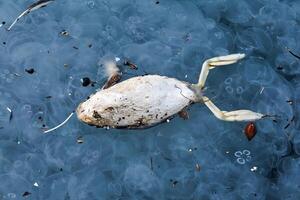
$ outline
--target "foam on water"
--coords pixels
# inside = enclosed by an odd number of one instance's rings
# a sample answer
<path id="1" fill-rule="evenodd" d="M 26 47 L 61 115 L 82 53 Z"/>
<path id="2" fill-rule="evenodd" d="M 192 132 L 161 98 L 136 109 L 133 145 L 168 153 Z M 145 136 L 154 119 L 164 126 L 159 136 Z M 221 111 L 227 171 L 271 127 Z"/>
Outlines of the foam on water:
<path id="1" fill-rule="evenodd" d="M 140 0 L 90 0 L 56 1 L 21 18 L 11 31 L 6 31 L 15 18 L 34 1 L 28 0 L 0 1 L 0 186 L 0 199 L 20 199 L 26 194 L 31 199 L 227 199 L 299 199 L 300 111 L 299 101 L 300 97 L 299 60 L 288 51 L 300 55 L 299 23 L 300 3 L 296 1 L 262 0 L 245 1 L 229 0 L 202 1 Z M 209 73 L 205 92 L 221 110 L 249 109 L 274 116 L 256 123 L 257 133 L 254 139 L 249 142 L 243 133 L 246 123 L 232 123 L 220 121 L 203 105 L 195 104 L 189 110 L 189 120 L 183 120 L 176 117 L 169 122 L 146 130 L 106 130 L 88 126 L 80 122 L 74 117 L 65 125 L 56 131 L 45 135 L 42 131 L 61 122 L 90 94 L 102 86 L 106 79 L 102 63 L 106 58 L 120 57 L 120 63 L 127 59 L 139 67 L 135 72 L 127 66 L 120 66 L 125 79 L 134 75 L 153 74 L 166 75 L 190 82 L 197 82 L 203 61 L 211 57 L 231 53 L 247 53 L 246 58 L 237 64 L 216 68 Z M 81 81 L 85 76 L 95 83 L 84 87 Z"/>

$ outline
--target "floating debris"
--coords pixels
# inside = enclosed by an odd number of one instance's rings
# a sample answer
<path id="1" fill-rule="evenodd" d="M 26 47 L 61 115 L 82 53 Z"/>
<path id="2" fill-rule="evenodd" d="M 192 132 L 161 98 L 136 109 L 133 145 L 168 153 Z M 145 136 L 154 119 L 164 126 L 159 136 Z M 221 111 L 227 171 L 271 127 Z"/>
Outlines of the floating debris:
<path id="1" fill-rule="evenodd" d="M 39 187 L 39 185 L 36 181 L 33 185 L 33 186 L 38 187 Z"/>
<path id="2" fill-rule="evenodd" d="M 5 108 L 10 112 L 9 122 L 10 121 L 11 121 L 13 117 L 13 113 L 11 109 L 8 107 Z"/>
<path id="3" fill-rule="evenodd" d="M 21 77 L 21 75 L 17 73 L 14 73 L 15 76 L 20 77 Z"/>
<path id="4" fill-rule="evenodd" d="M 75 46 L 73 46 L 73 50 L 74 49 L 78 50 L 79 48 Z"/>
<path id="5" fill-rule="evenodd" d="M 286 102 L 291 105 L 293 104 L 293 100 L 287 100 Z"/>
<path id="6" fill-rule="evenodd" d="M 27 191 L 26 191 L 21 195 L 24 197 L 31 195 L 31 193 Z"/>
<path id="7" fill-rule="evenodd" d="M 265 87 L 262 87 L 260 91 L 260 94 L 262 94 L 263 90 L 264 92 Z"/>
<path id="8" fill-rule="evenodd" d="M 195 167 L 197 172 L 198 172 L 202 169 L 201 168 L 200 164 L 197 163 Z"/>
<path id="9" fill-rule="evenodd" d="M 251 141 L 254 137 L 255 136 L 257 131 L 256 132 L 256 127 L 254 123 L 252 122 L 251 122 L 247 124 L 244 130 L 244 132 L 248 140 Z"/>
<path id="10" fill-rule="evenodd" d="M 91 48 L 92 46 L 92 44 L 89 44 L 88 47 Z"/>
<path id="11" fill-rule="evenodd" d="M 73 116 L 74 112 L 72 112 L 62 123 L 55 127 L 48 130 L 44 131 L 44 133 L 48 133 L 53 131 L 59 128 L 65 124 L 65 122 L 66 124 L 68 120 Z"/>
<path id="12" fill-rule="evenodd" d="M 28 69 L 25 69 L 25 70 L 28 74 L 32 74 L 36 71 L 32 68 Z"/>
<path id="13" fill-rule="evenodd" d="M 280 64 L 277 68 L 277 70 L 283 70 L 283 68 Z"/>
<path id="14" fill-rule="evenodd" d="M 287 129 L 295 119 L 295 116 L 293 116 L 286 126 L 285 125 L 284 129 Z"/>
<path id="15" fill-rule="evenodd" d="M 62 30 L 60 33 L 60 35 L 65 36 L 69 36 L 69 34 L 66 30 Z"/>
<path id="16" fill-rule="evenodd" d="M 158 4 L 161 2 L 157 1 L 154 3 Z"/>
<path id="17" fill-rule="evenodd" d="M 300 59 L 300 56 L 294 53 L 288 48 L 286 46 L 287 51 L 292 55 L 297 58 Z"/>
<path id="18" fill-rule="evenodd" d="M 78 136 L 77 138 L 77 142 L 78 144 L 82 144 L 84 141 L 83 137 L 82 136 Z"/>
<path id="19" fill-rule="evenodd" d="M 170 179 L 170 182 L 172 182 L 172 186 L 174 187 L 179 183 L 177 182 L 179 181 L 175 180 Z"/>
<path id="20" fill-rule="evenodd" d="M 253 173 L 254 172 L 257 171 L 258 167 L 254 166 L 250 169 Z"/>
<path id="21" fill-rule="evenodd" d="M 124 61 L 124 65 L 129 66 L 130 69 L 137 70 L 138 69 L 137 65 L 133 63 L 127 59 Z"/>
<path id="22" fill-rule="evenodd" d="M 1 27 L 4 25 L 5 25 L 6 22 L 4 21 L 0 24 L 0 28 Z"/>
<path id="23" fill-rule="evenodd" d="M 26 15 L 33 11 L 38 9 L 41 8 L 45 7 L 50 3 L 55 1 L 53 0 L 40 0 L 36 2 L 31 5 L 22 13 L 17 17 L 7 30 L 10 31 L 11 29 L 20 19 L 21 18 Z"/>
<path id="24" fill-rule="evenodd" d="M 83 78 L 81 78 L 81 82 L 83 87 L 86 87 L 88 86 L 93 82 L 89 79 L 91 78 L 85 77 Z"/>

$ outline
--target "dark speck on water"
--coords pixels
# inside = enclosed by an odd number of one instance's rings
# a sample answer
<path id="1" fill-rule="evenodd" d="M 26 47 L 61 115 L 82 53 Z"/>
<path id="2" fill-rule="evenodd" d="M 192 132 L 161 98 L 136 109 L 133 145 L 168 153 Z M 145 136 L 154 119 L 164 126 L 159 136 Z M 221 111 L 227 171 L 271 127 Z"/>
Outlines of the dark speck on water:
<path id="1" fill-rule="evenodd" d="M 31 195 L 31 193 L 27 191 L 22 194 L 23 197 L 27 197 L 27 196 Z"/>
<path id="2" fill-rule="evenodd" d="M 81 79 L 82 86 L 85 87 L 89 86 L 92 82 L 90 79 L 91 78 L 85 77 Z"/>
<path id="3" fill-rule="evenodd" d="M 28 74 L 32 74 L 36 71 L 32 68 L 28 68 L 30 69 L 25 69 L 25 70 Z"/>

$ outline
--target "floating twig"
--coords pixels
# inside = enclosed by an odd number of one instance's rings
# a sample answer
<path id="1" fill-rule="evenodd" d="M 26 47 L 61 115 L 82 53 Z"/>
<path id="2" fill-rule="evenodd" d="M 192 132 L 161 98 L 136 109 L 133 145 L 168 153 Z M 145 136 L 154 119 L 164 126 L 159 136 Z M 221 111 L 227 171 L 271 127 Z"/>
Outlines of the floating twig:
<path id="1" fill-rule="evenodd" d="M 62 123 L 55 127 L 48 130 L 44 131 L 44 133 L 48 133 L 53 131 L 59 128 L 65 124 L 65 122 L 66 124 L 68 120 L 73 116 L 74 112 L 73 112 L 66 118 L 67 119 L 62 122 Z"/>
<path id="2" fill-rule="evenodd" d="M 13 117 L 13 113 L 11 109 L 8 107 L 5 108 L 9 111 L 10 114 L 9 121 L 11 121 Z"/>
<path id="3" fill-rule="evenodd" d="M 285 129 L 287 129 L 295 119 L 295 116 L 293 116 L 289 122 L 284 128 Z"/>
<path id="4" fill-rule="evenodd" d="M 264 92 L 265 87 L 262 87 L 260 91 L 260 94 L 262 94 L 263 90 Z"/>
<path id="5" fill-rule="evenodd" d="M 287 51 L 292 55 L 297 58 L 300 59 L 300 56 L 299 56 L 291 51 L 288 47 L 286 47 Z"/>
<path id="6" fill-rule="evenodd" d="M 41 8 L 42 8 L 48 5 L 50 3 L 55 1 L 53 0 L 40 0 L 36 2 L 31 5 L 23 12 L 17 17 L 7 30 L 10 31 L 11 29 L 20 19 L 21 18 L 26 15 L 33 11 L 38 9 Z"/>
<path id="7" fill-rule="evenodd" d="M 137 70 L 138 69 L 137 65 L 131 62 L 131 61 L 127 59 L 124 61 L 124 65 L 129 66 L 130 69 Z"/>

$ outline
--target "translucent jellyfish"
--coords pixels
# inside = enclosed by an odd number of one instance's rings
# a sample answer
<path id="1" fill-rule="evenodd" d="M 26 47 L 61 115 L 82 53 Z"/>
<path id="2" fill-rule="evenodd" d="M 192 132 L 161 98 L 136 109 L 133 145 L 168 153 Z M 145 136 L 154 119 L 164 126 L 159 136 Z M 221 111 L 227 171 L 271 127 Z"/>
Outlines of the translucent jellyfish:
<path id="1" fill-rule="evenodd" d="M 146 196 L 150 197 L 151 196 L 156 196 L 158 193 L 160 186 L 158 179 L 151 171 L 149 168 L 144 165 L 140 164 L 132 164 L 125 170 L 124 175 L 124 181 L 126 188 L 129 193 L 134 193 L 138 191 L 141 195 L 145 197 Z"/>
<path id="2" fill-rule="evenodd" d="M 233 81 L 232 77 L 229 77 L 225 79 L 224 83 L 228 85 L 228 84 L 232 83 L 232 79 Z"/>
<path id="3" fill-rule="evenodd" d="M 245 159 L 243 158 L 237 158 L 238 165 L 239 164 L 241 164 L 242 165 L 246 163 Z"/>
<path id="4" fill-rule="evenodd" d="M 228 94 L 232 94 L 233 92 L 233 88 L 230 86 L 226 86 L 225 89 L 226 90 Z"/>

